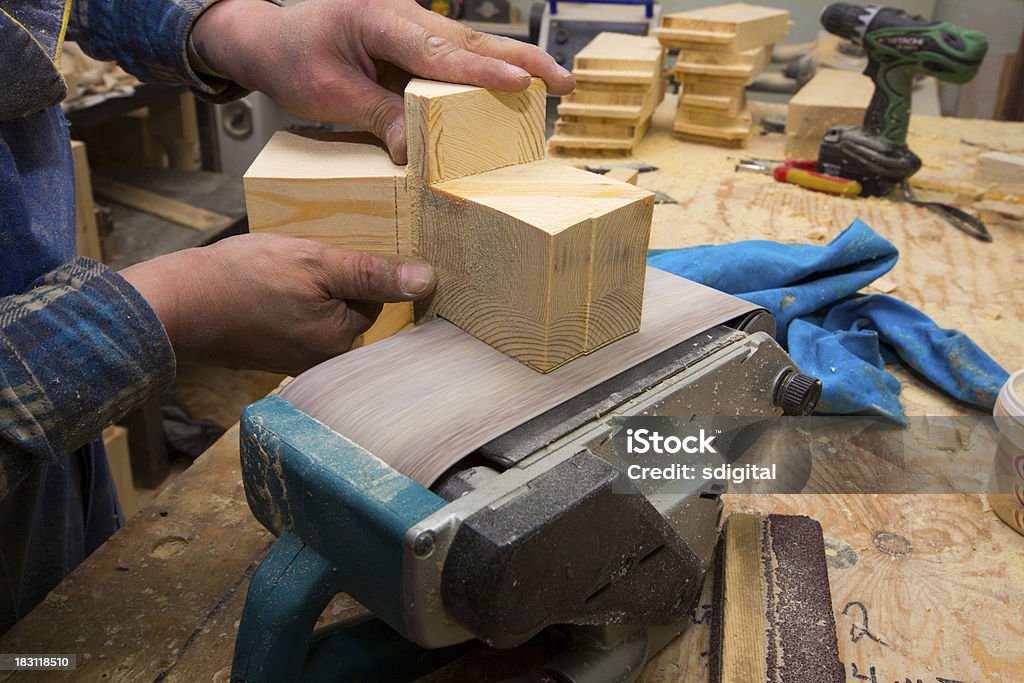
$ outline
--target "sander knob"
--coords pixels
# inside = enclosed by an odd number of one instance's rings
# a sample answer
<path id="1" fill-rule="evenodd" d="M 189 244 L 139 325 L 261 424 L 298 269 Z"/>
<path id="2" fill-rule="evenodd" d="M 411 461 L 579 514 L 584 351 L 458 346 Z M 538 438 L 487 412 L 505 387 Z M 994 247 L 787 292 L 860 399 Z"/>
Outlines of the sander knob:
<path id="1" fill-rule="evenodd" d="M 812 413 L 821 395 L 822 389 L 821 381 L 814 377 L 806 374 L 791 370 L 780 377 L 776 385 L 775 400 L 776 405 L 782 408 L 784 415 L 789 416 L 806 416 Z"/>

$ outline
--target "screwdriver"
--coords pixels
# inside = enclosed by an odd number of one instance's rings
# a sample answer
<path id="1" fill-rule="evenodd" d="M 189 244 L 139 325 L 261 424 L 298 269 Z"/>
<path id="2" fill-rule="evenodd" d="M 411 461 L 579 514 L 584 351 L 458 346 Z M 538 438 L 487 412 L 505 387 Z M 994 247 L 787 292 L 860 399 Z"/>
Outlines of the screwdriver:
<path id="1" fill-rule="evenodd" d="M 736 170 L 749 171 L 773 175 L 776 181 L 793 184 L 817 191 L 844 196 L 858 196 L 863 191 L 860 183 L 856 181 L 816 172 L 816 160 L 794 160 L 778 161 L 762 159 L 744 159 L 737 164 Z"/>

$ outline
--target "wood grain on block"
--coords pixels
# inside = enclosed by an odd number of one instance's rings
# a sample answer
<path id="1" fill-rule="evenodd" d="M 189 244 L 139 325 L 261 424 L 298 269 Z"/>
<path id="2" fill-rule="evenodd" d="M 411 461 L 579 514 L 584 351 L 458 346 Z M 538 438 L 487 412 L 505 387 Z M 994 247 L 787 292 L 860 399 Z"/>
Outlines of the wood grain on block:
<path id="1" fill-rule="evenodd" d="M 420 254 L 438 269 L 439 285 L 433 300 L 435 312 L 497 348 L 544 372 L 634 331 L 639 327 L 647 236 L 653 213 L 653 194 L 630 185 L 553 162 L 544 161 L 501 169 L 435 185 L 430 199 L 432 228 L 420 232 Z"/>
<path id="2" fill-rule="evenodd" d="M 743 3 L 733 3 L 663 15 L 659 27 L 651 32 L 664 46 L 684 49 L 696 46 L 733 52 L 738 52 L 783 41 L 789 31 L 789 13 L 785 10 Z"/>
<path id="3" fill-rule="evenodd" d="M 809 139 L 817 145 L 826 131 L 835 126 L 860 125 L 874 91 L 874 86 L 870 78 L 860 73 L 835 69 L 823 68 L 791 98 L 787 109 L 786 132 L 790 136 Z"/>
<path id="4" fill-rule="evenodd" d="M 551 162 L 536 160 L 543 156 L 545 92 L 539 80 L 523 93 L 498 95 L 479 88 L 413 81 L 405 93 L 409 152 L 408 180 L 418 254 L 434 266 L 439 281 L 434 295 L 416 309 L 419 321 L 441 316 L 502 351 L 543 373 L 640 328 L 645 257 L 653 209 L 653 195 L 630 185 Z"/>
<path id="5" fill-rule="evenodd" d="M 639 332 L 543 375 L 463 332 L 445 320 L 433 320 L 400 335 L 348 353 L 321 364 L 296 378 L 280 394 L 300 409 L 424 485 L 430 485 L 442 472 L 477 448 L 514 427 L 650 357 L 701 332 L 757 309 L 755 305 L 663 272 L 647 268 L 643 322 Z"/>
<path id="6" fill-rule="evenodd" d="M 383 145 L 369 133 L 303 133 L 279 132 L 274 135 L 246 173 L 244 179 L 247 209 L 251 232 L 270 231 L 316 240 L 336 246 L 379 253 L 412 254 L 404 168 L 393 163 Z"/>
<path id="7" fill-rule="evenodd" d="M 544 158 L 544 126 L 546 110 L 546 91 L 542 80 L 534 79 L 526 91 L 518 93 L 501 93 L 475 87 L 419 80 L 411 81 L 405 92 L 407 112 L 407 137 L 410 142 L 408 175 L 410 179 L 432 184 Z"/>
<path id="8" fill-rule="evenodd" d="M 1024 156 L 991 151 L 983 153 L 979 156 L 976 170 L 975 181 L 978 186 L 988 191 L 994 191 L 1016 196 L 1024 195 Z"/>
<path id="9" fill-rule="evenodd" d="M 772 514 L 764 517 L 734 512 L 727 520 L 717 553 L 709 664 L 711 683 L 840 683 L 846 679 L 845 667 L 839 659 L 837 637 L 821 525 L 809 517 Z"/>

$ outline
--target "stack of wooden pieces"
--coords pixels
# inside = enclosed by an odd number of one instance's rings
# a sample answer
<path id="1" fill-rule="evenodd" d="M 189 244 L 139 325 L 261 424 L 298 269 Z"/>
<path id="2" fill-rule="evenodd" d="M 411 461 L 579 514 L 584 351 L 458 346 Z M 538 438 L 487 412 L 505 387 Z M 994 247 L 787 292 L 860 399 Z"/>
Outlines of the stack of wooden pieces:
<path id="1" fill-rule="evenodd" d="M 770 63 L 773 44 L 784 39 L 789 29 L 789 13 L 784 10 L 741 3 L 734 3 L 720 6 L 664 15 L 654 34 L 663 46 L 679 50 L 679 58 L 670 73 L 682 86 L 674 131 L 682 137 L 731 145 L 743 145 L 752 131 L 753 122 L 746 100 L 746 88 Z"/>
<path id="2" fill-rule="evenodd" d="M 646 133 L 652 114 L 664 97 L 663 50 L 656 39 L 649 37 L 605 32 L 600 34 L 575 56 L 573 72 L 577 83 L 577 90 L 563 98 L 558 110 L 560 116 L 549 144 L 551 152 L 591 156 L 598 154 L 627 155 L 633 150 Z"/>

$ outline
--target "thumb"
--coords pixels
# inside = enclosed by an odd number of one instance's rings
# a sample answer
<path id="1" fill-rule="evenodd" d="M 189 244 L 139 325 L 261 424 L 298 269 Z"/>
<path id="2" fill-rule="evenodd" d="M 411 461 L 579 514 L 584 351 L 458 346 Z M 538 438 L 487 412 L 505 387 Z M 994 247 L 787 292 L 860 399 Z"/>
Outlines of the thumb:
<path id="1" fill-rule="evenodd" d="M 364 78 L 353 105 L 357 120 L 356 125 L 371 132 L 385 143 L 393 161 L 398 164 L 405 164 L 407 160 L 403 97 L 379 85 L 368 79 Z"/>
<path id="2" fill-rule="evenodd" d="M 425 262 L 415 259 L 329 247 L 322 252 L 321 272 L 325 275 L 325 286 L 331 298 L 369 302 L 396 302 L 422 298 L 432 291 L 437 283 L 433 269 Z"/>

